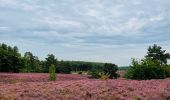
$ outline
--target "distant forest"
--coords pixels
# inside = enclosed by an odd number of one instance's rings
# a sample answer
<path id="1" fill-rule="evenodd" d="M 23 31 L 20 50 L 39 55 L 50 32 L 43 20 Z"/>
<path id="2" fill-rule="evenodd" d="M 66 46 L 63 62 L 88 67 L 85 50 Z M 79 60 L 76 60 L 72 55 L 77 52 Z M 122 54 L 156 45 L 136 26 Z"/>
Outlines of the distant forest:
<path id="1" fill-rule="evenodd" d="M 103 70 L 104 65 L 105 63 L 90 62 L 78 61 L 62 61 L 64 60 L 59 61 L 53 54 L 48 54 L 45 60 L 38 60 L 40 59 L 36 56 L 32 54 L 34 53 L 29 52 L 25 52 L 23 56 L 21 54 L 17 46 L 12 47 L 4 43 L 1 43 L 0 46 L 0 72 L 14 72 L 16 73 L 21 72 L 25 72 L 42 73 L 48 73 L 49 66 L 52 64 L 54 64 L 56 68 L 56 72 L 59 73 L 71 73 L 71 71 L 81 71 L 98 70 Z M 125 67 L 123 67 L 119 69 L 128 69 Z"/>

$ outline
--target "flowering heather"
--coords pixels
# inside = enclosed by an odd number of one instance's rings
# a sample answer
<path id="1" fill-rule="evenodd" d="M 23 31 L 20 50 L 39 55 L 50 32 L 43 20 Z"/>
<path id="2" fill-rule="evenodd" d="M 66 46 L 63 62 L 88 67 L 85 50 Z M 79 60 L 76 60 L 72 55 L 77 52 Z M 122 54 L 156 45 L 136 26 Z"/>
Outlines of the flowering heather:
<path id="1" fill-rule="evenodd" d="M 142 99 L 147 100 L 169 100 L 170 98 L 170 78 L 158 80 L 147 80 L 143 81 L 131 80 L 120 79 L 110 80 L 100 80 L 88 79 L 87 76 L 72 74 L 60 74 L 56 75 L 58 76 L 57 80 L 53 82 L 49 82 L 48 79 L 48 74 L 18 74 L 0 73 L 0 100 L 138 100 Z"/>

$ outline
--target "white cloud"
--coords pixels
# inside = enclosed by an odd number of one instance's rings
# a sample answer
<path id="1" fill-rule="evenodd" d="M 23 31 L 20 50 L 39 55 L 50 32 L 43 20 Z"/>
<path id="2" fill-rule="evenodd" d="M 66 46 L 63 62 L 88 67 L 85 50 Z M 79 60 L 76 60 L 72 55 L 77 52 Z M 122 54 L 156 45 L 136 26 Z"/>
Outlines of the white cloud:
<path id="1" fill-rule="evenodd" d="M 0 42 L 8 41 L 6 43 L 12 43 L 16 40 L 16 44 L 24 45 L 29 51 L 30 47 L 24 44 L 32 45 L 37 44 L 37 49 L 40 42 L 46 44 L 45 48 L 51 48 L 48 50 L 44 50 L 43 54 L 47 53 L 47 51 L 53 52 L 60 55 L 60 57 L 66 59 L 68 58 L 76 60 L 80 59 L 83 60 L 104 61 L 111 62 L 118 62 L 118 64 L 124 63 L 124 65 L 128 63 L 131 57 L 142 57 L 147 46 L 157 41 L 163 45 L 169 43 L 168 37 L 170 36 L 169 29 L 169 10 L 168 12 L 170 1 L 166 0 L 162 2 L 158 0 L 142 0 L 144 1 L 136 0 L 85 0 L 81 1 L 77 0 L 34 0 L 0 0 L 0 38 Z M 34 48 L 30 48 L 36 53 L 35 47 Z M 40 51 L 36 54 L 42 55 Z M 23 43 L 22 42 L 23 40 L 28 41 Z M 20 38 L 24 38 L 25 39 L 18 40 Z M 166 43 L 162 43 L 163 40 Z M 169 45 L 166 47 L 169 48 Z"/>
<path id="2" fill-rule="evenodd" d="M 0 26 L 0 31 L 9 31 L 11 29 L 8 27 Z"/>
<path id="3" fill-rule="evenodd" d="M 5 5 L 9 4 L 12 5 L 16 5 L 16 3 L 17 5 L 16 0 L 0 0 L 0 5 Z"/>
<path id="4" fill-rule="evenodd" d="M 72 27 L 77 28 L 81 27 L 81 23 L 78 22 L 73 20 L 61 19 L 54 19 L 50 17 L 45 17 L 45 18 L 38 20 L 41 22 L 48 25 L 53 28 L 67 28 L 71 27 L 74 28 Z"/>
<path id="5" fill-rule="evenodd" d="M 164 16 L 161 14 L 162 15 L 152 16 L 149 20 L 154 22 L 155 21 L 160 21 L 164 19 Z"/>

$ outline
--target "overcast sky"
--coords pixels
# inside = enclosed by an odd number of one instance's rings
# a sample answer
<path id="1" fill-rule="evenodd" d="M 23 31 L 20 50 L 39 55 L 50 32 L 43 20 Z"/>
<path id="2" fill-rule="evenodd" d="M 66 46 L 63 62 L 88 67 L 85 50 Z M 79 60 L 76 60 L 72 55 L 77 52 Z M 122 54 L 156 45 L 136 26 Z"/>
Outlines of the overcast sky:
<path id="1" fill-rule="evenodd" d="M 0 0 L 0 43 L 4 42 L 12 46 L 17 45 L 19 49 L 22 54 L 27 51 L 30 51 L 41 59 L 45 58 L 47 54 L 51 53 L 55 54 L 58 59 L 69 60 L 79 60 L 88 61 L 105 62 L 109 62 L 114 63 L 120 66 L 126 65 L 130 65 L 131 58 L 143 58 L 149 45 L 157 44 L 160 45 L 170 53 L 170 0 Z"/>

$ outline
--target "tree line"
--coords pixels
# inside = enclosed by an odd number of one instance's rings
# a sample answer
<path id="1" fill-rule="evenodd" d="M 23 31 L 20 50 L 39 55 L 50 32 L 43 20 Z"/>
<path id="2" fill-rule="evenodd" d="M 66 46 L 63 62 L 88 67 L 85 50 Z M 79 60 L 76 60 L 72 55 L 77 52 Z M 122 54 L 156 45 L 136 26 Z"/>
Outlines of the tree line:
<path id="1" fill-rule="evenodd" d="M 53 64 L 56 68 L 56 72 L 59 73 L 71 73 L 71 71 L 76 71 L 74 72 L 81 71 L 98 70 L 102 70 L 103 66 L 104 68 L 104 63 L 91 62 L 77 61 L 66 61 L 62 60 L 60 61 L 52 54 L 48 54 L 45 60 L 38 60 L 40 59 L 36 56 L 32 54 L 34 53 L 29 52 L 25 52 L 23 56 L 21 54 L 19 51 L 17 46 L 12 47 L 4 43 L 1 43 L 0 46 L 0 72 L 16 72 L 14 73 L 22 72 L 26 72 L 43 73 L 48 73 L 49 71 L 49 66 L 51 66 Z"/>
<path id="2" fill-rule="evenodd" d="M 101 63 L 93 62 L 73 61 L 66 61 L 62 60 L 60 61 L 52 54 L 48 54 L 45 60 L 41 60 L 36 56 L 35 56 L 30 52 L 25 52 L 23 56 L 22 56 L 17 47 L 17 46 L 12 47 L 3 43 L 1 44 L 0 45 L 0 72 L 16 72 L 14 73 L 22 72 L 26 72 L 31 73 L 29 72 L 38 73 L 46 73 L 51 72 L 64 73 L 68 74 L 72 72 L 80 72 L 80 74 L 84 71 L 91 75 L 91 78 L 100 78 L 104 79 L 111 78 L 116 78 L 120 76 L 117 74 L 118 68 L 118 66 L 114 64 L 110 63 Z M 122 68 L 122 69 L 127 71 L 127 72 L 124 77 L 126 78 L 133 79 L 158 79 L 163 78 L 170 77 L 170 65 L 167 63 L 170 58 L 170 54 L 165 51 L 167 50 L 162 50 L 162 47 L 155 44 L 153 46 L 149 46 L 147 50 L 147 54 L 144 58 L 140 60 L 132 59 L 132 63 L 129 68 Z M 51 70 L 50 72 L 50 66 L 54 66 L 55 68 L 52 67 L 51 69 L 55 69 L 55 71 Z"/>

